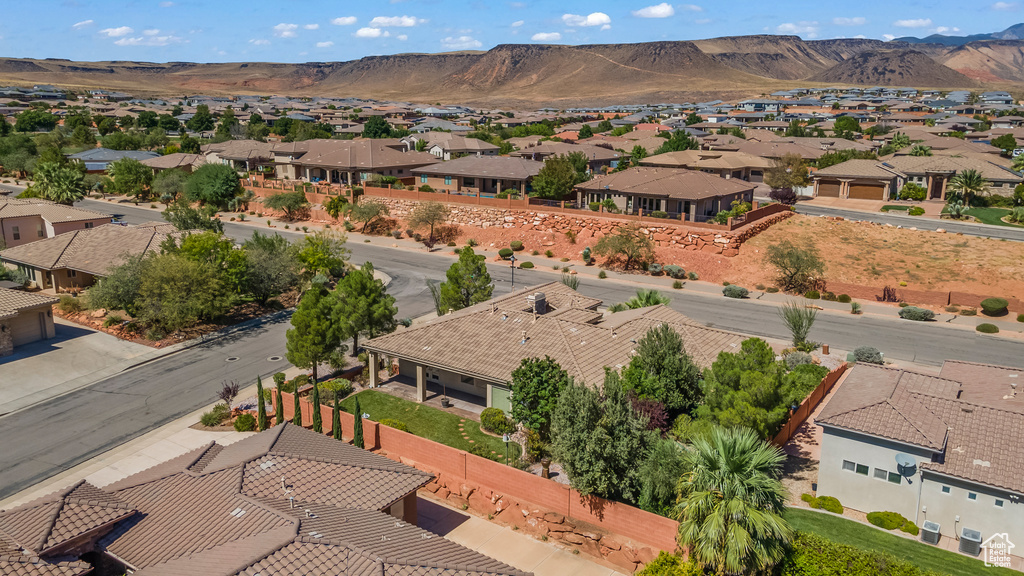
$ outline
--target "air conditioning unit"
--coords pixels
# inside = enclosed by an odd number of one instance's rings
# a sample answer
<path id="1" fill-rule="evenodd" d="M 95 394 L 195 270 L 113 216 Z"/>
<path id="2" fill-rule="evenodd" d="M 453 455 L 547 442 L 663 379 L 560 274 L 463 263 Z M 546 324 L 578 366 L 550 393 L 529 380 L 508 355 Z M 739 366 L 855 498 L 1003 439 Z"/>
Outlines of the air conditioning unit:
<path id="1" fill-rule="evenodd" d="M 961 531 L 961 536 L 959 546 L 959 552 L 975 556 L 980 556 L 982 539 L 981 534 L 979 531 L 963 528 Z"/>
<path id="2" fill-rule="evenodd" d="M 925 521 L 923 524 L 921 534 L 921 540 L 926 543 L 930 544 L 937 545 L 940 539 L 940 524 L 930 521 Z"/>

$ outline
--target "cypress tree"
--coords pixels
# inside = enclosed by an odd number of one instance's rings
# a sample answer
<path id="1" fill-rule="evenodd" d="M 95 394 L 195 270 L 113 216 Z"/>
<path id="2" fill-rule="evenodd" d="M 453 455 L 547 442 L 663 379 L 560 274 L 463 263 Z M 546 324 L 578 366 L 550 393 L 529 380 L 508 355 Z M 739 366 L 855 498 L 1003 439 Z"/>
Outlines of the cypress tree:
<path id="1" fill-rule="evenodd" d="M 279 386 L 276 390 L 276 396 L 275 419 L 275 424 L 279 425 L 284 423 L 283 400 L 282 392 Z"/>
<path id="2" fill-rule="evenodd" d="M 311 397 L 312 405 L 312 420 L 313 432 L 322 433 L 322 416 L 320 408 L 319 384 L 315 381 L 313 383 L 313 389 Z"/>
<path id="3" fill-rule="evenodd" d="M 340 418 L 340 408 L 338 395 L 336 392 L 335 396 L 332 415 L 332 430 L 334 439 L 338 440 L 342 440 L 342 434 Z"/>
<path id="4" fill-rule="evenodd" d="M 299 392 L 297 384 L 293 391 L 294 406 L 293 423 L 294 424 L 301 427 L 302 425 L 302 418 L 299 399 Z"/>
<path id="5" fill-rule="evenodd" d="M 257 422 L 258 430 L 262 431 L 267 429 L 268 425 L 263 386 L 262 385 L 261 377 L 258 375 L 257 382 Z"/>
<path id="6" fill-rule="evenodd" d="M 354 438 L 353 442 L 356 447 L 360 448 L 364 448 L 363 426 L 362 419 L 362 411 L 360 406 L 358 396 L 355 401 L 354 412 L 355 416 L 354 427 Z"/>

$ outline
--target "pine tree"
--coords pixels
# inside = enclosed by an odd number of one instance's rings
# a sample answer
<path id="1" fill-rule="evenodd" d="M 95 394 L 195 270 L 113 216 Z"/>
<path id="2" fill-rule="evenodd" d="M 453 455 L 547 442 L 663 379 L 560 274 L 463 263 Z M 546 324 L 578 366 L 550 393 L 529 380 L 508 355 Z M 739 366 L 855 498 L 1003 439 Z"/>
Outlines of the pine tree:
<path id="1" fill-rule="evenodd" d="M 294 366 L 311 369 L 313 383 L 318 381 L 318 366 L 333 356 L 340 349 L 345 324 L 337 315 L 336 308 L 338 301 L 335 295 L 327 290 L 323 283 L 315 282 L 302 297 L 291 319 L 293 327 L 286 332 L 286 357 Z"/>
<path id="2" fill-rule="evenodd" d="M 268 425 L 264 394 L 264 390 L 262 384 L 261 377 L 258 375 L 257 382 L 257 426 L 260 431 L 267 429 Z"/>
<path id="3" fill-rule="evenodd" d="M 355 416 L 354 423 L 354 437 L 353 442 L 356 447 L 360 448 L 364 448 L 363 426 L 362 419 L 362 411 L 360 406 L 358 396 L 355 400 L 354 412 Z"/>
<path id="4" fill-rule="evenodd" d="M 352 271 L 339 283 L 337 288 L 338 302 L 335 308 L 336 317 L 343 320 L 343 329 L 344 337 L 351 337 L 353 341 L 353 354 L 358 353 L 358 338 L 361 332 L 371 338 L 393 332 L 397 326 L 395 318 L 397 311 L 394 297 L 388 294 L 382 281 L 374 278 L 374 268 L 370 262 L 366 262 L 359 270 Z"/>
<path id="5" fill-rule="evenodd" d="M 342 432 L 340 418 L 340 407 L 338 394 L 336 392 L 335 396 L 332 414 L 332 431 L 334 439 L 338 440 L 342 440 Z"/>
<path id="6" fill-rule="evenodd" d="M 447 281 L 440 285 L 440 301 L 442 313 L 449 309 L 458 310 L 489 300 L 492 296 L 494 287 L 486 267 L 485 256 L 475 254 L 471 247 L 462 247 L 458 262 L 453 263 L 446 273 Z"/>
<path id="7" fill-rule="evenodd" d="M 312 422 L 313 432 L 322 433 L 322 416 L 320 408 L 320 403 L 319 386 L 315 379 L 313 382 L 313 389 L 311 397 L 312 405 Z"/>
<path id="8" fill-rule="evenodd" d="M 280 425 L 284 423 L 283 399 L 282 392 L 280 388 L 276 388 L 276 395 L 275 420 L 275 424 Z"/>

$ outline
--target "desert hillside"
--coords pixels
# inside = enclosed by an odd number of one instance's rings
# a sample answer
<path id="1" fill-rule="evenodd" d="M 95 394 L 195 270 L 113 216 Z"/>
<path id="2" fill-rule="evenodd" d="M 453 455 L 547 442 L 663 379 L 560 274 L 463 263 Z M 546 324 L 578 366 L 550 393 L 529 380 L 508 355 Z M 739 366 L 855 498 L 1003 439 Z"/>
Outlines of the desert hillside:
<path id="1" fill-rule="evenodd" d="M 784 88 L 817 84 L 893 85 L 938 88 L 986 87 L 1013 88 L 1024 83 L 1024 40 L 989 40 L 956 46 L 917 44 L 861 39 L 804 41 L 794 36 L 758 35 L 701 40 L 597 45 L 499 45 L 488 51 L 377 56 L 352 61 L 292 64 L 260 62 L 216 63 L 75 62 L 61 59 L 40 60 L 0 58 L 0 84 L 51 84 L 67 88 L 106 88 L 142 94 L 179 95 L 187 93 L 321 95 L 362 97 L 420 102 L 456 102 L 503 105 L 571 105 L 677 101 L 755 96 Z"/>

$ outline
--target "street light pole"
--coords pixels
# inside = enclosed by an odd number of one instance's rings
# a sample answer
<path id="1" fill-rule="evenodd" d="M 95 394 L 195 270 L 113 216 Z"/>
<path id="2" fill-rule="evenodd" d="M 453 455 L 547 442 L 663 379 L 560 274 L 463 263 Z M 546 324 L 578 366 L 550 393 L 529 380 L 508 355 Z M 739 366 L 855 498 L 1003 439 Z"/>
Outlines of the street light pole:
<path id="1" fill-rule="evenodd" d="M 508 464 L 508 444 L 510 440 L 510 437 L 508 433 L 504 433 L 506 434 L 503 434 L 503 441 L 505 444 L 505 462 L 507 466 Z"/>
<path id="2" fill-rule="evenodd" d="M 514 254 L 509 257 L 510 262 L 511 276 L 511 291 L 514 292 L 514 276 L 515 264 L 516 258 Z"/>

